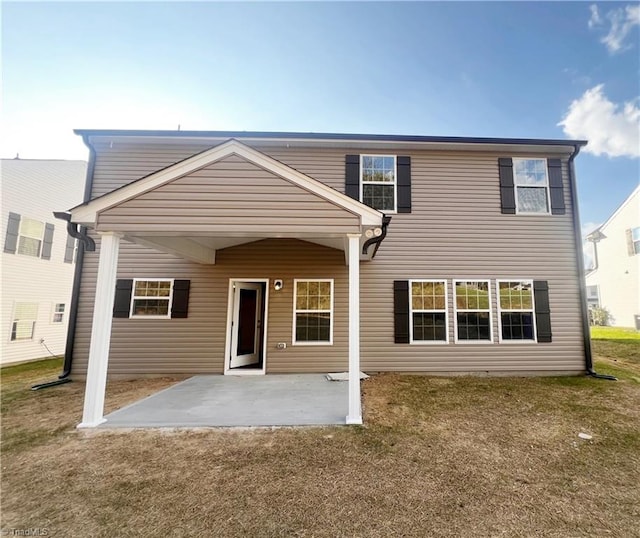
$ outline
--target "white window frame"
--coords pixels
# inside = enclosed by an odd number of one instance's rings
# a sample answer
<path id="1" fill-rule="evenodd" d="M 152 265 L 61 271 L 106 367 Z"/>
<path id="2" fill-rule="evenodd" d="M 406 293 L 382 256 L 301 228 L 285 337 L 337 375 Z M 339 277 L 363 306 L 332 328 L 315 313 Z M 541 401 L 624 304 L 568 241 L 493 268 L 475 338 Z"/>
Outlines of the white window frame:
<path id="1" fill-rule="evenodd" d="M 334 310 L 334 279 L 310 278 L 304 278 L 302 279 L 294 279 L 293 284 L 293 318 L 292 345 L 301 346 L 322 346 L 333 345 Z M 297 341 L 296 337 L 297 313 L 325 313 L 329 311 L 330 317 L 330 328 L 329 341 Z M 308 310 L 304 309 L 298 310 L 296 306 L 297 304 L 297 282 L 329 282 L 331 295 L 330 300 L 330 310 Z"/>
<path id="2" fill-rule="evenodd" d="M 514 188 L 514 194 L 516 209 L 516 214 L 527 215 L 547 215 L 551 214 L 551 206 L 548 166 L 548 162 L 546 158 L 531 158 L 521 157 L 512 159 Z M 544 161 L 544 167 L 546 184 L 542 185 L 518 184 L 518 177 L 516 171 L 516 163 L 521 161 Z M 525 188 L 536 188 L 545 190 L 546 202 L 547 211 L 534 212 L 528 211 L 524 211 L 519 208 L 518 195 L 518 187 Z"/>
<path id="3" fill-rule="evenodd" d="M 66 303 L 54 303 L 53 307 L 52 322 L 54 324 L 60 324 L 64 322 L 64 317 L 66 313 Z M 62 306 L 62 310 L 60 312 L 58 309 L 59 306 Z M 59 320 L 56 319 L 56 316 L 60 316 Z"/>
<path id="4" fill-rule="evenodd" d="M 26 256 L 30 258 L 41 258 L 44 244 L 44 238 L 46 226 L 46 223 L 37 219 L 21 216 L 20 220 L 20 224 L 18 234 L 18 238 L 16 246 L 16 254 L 22 256 Z M 38 240 L 40 242 L 38 251 L 37 255 L 28 254 L 20 251 L 20 241 L 23 237 L 25 238 Z M 27 221 L 37 222 L 42 225 L 42 232 L 39 237 L 34 236 L 23 233 L 23 225 Z"/>
<path id="5" fill-rule="evenodd" d="M 410 344 L 421 345 L 444 345 L 449 343 L 449 313 L 448 308 L 449 304 L 448 291 L 448 281 L 445 279 L 413 279 L 409 281 L 409 328 Z M 444 312 L 445 316 L 445 340 L 414 340 L 413 317 L 412 285 L 414 283 L 425 283 L 423 282 L 438 283 L 444 283 L 445 299 L 445 309 L 434 309 L 428 310 L 418 309 L 414 312 L 421 313 L 440 313 Z"/>
<path id="6" fill-rule="evenodd" d="M 453 304 L 454 310 L 454 342 L 462 344 L 494 344 L 492 295 L 491 279 L 471 278 L 466 279 L 454 279 L 452 282 Z M 458 323 L 457 314 L 462 313 L 485 312 L 489 312 L 489 340 L 460 340 L 458 337 Z M 488 289 L 489 304 L 488 309 L 462 309 L 458 308 L 457 303 L 456 285 L 459 283 L 465 283 L 470 282 L 487 283 Z"/>
<path id="7" fill-rule="evenodd" d="M 130 305 L 129 317 L 135 319 L 171 319 L 171 313 L 174 288 L 174 278 L 134 278 L 132 287 Z M 168 308 L 167 315 L 142 315 L 140 314 L 136 315 L 133 313 L 134 303 L 135 300 L 143 300 L 148 299 L 153 300 L 157 299 L 164 300 L 164 297 L 142 296 L 135 296 L 136 282 L 170 282 L 170 292 L 168 298 Z"/>
<path id="8" fill-rule="evenodd" d="M 640 254 L 640 227 L 633 227 L 635 228 L 631 228 L 631 237 L 632 247 L 634 252 L 634 256 Z M 639 236 L 637 240 L 634 236 L 636 232 L 637 232 Z"/>
<path id="9" fill-rule="evenodd" d="M 359 179 L 359 199 L 361 203 L 365 203 L 363 199 L 364 184 L 377 185 L 390 185 L 390 182 L 363 181 L 363 166 L 364 158 L 393 158 L 394 164 L 394 180 L 393 184 L 394 198 L 394 205 L 393 210 L 375 209 L 386 214 L 396 214 L 398 201 L 397 191 L 398 179 L 397 155 L 381 154 L 360 154 Z"/>
<path id="10" fill-rule="evenodd" d="M 516 277 L 512 278 L 496 279 L 496 295 L 498 320 L 499 338 L 500 343 L 519 345 L 537 343 L 536 309 L 535 308 L 535 296 L 533 284 L 533 279 L 527 278 L 520 278 Z M 531 288 L 532 305 L 531 309 L 523 309 L 505 310 L 501 308 L 500 293 L 500 282 L 517 282 L 530 284 Z M 531 312 L 532 316 L 533 332 L 534 339 L 511 339 L 503 340 L 502 318 L 501 316 L 502 312 Z"/>
<path id="11" fill-rule="evenodd" d="M 35 328 L 37 321 L 39 309 L 39 304 L 32 302 L 14 302 L 14 308 L 13 313 L 11 321 L 9 339 L 10 342 L 22 342 L 33 341 L 35 336 Z M 14 324 L 15 324 L 19 321 L 31 321 L 31 336 L 28 338 L 12 338 Z M 16 314 L 18 309 L 18 305 L 22 304 L 35 305 L 35 311 L 33 319 L 29 318 L 25 319 L 16 319 Z"/>

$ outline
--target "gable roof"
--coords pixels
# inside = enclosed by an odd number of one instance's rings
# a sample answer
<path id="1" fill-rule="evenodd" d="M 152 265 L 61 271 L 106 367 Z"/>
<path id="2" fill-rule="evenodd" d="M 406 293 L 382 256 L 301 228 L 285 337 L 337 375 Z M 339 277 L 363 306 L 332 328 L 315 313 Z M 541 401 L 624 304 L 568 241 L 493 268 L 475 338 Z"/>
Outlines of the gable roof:
<path id="1" fill-rule="evenodd" d="M 359 216 L 362 225 L 379 226 L 383 217 L 382 213 L 353 199 L 302 173 L 234 139 L 225 142 L 151 174 L 85 203 L 71 209 L 72 222 L 91 226 L 95 225 L 98 213 L 163 185 L 178 178 L 195 171 L 231 155 L 236 155 L 250 162 L 333 204 L 342 209 Z"/>

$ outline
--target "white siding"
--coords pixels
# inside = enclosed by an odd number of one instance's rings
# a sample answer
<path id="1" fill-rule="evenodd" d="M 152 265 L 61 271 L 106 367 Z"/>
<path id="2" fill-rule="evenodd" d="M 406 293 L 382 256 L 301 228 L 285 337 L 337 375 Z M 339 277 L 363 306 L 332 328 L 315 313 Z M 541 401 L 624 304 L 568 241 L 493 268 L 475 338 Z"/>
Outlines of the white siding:
<path id="1" fill-rule="evenodd" d="M 587 285 L 597 285 L 599 289 L 599 304 L 608 310 L 612 316 L 611 325 L 625 327 L 635 327 L 635 316 L 640 315 L 640 254 L 629 256 L 627 244 L 627 230 L 640 226 L 640 188 L 637 188 L 619 209 L 599 230 L 607 237 L 597 243 L 598 261 L 598 268 L 586 277 Z"/>
<path id="2" fill-rule="evenodd" d="M 2 210 L 0 226 L 0 235 L 2 258 L 2 309 L 0 330 L 1 350 L 1 361 L 2 365 L 49 356 L 49 352 L 41 342 L 42 338 L 51 352 L 58 355 L 64 353 L 73 278 L 75 263 L 64 263 L 65 248 L 67 239 L 66 224 L 54 218 L 52 212 L 66 210 L 82 201 L 86 169 L 86 163 L 82 161 L 2 159 L 1 163 L 2 191 Z M 4 253 L 8 216 L 9 212 L 55 225 L 51 255 L 49 260 L 24 255 Z M 14 310 L 17 303 L 38 303 L 38 311 L 33 340 L 10 341 Z M 63 323 L 53 323 L 53 313 L 56 302 L 65 304 L 65 314 Z"/>

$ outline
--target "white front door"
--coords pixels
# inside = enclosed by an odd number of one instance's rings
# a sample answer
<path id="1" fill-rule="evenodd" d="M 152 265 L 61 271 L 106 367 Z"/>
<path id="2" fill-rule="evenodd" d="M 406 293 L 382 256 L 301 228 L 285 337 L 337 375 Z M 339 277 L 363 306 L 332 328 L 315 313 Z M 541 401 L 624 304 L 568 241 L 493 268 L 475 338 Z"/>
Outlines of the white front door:
<path id="1" fill-rule="evenodd" d="M 231 348 L 229 368 L 236 368 L 244 366 L 255 365 L 260 368 L 262 340 L 262 319 L 263 287 L 261 283 L 247 282 L 236 282 L 234 287 L 232 325 L 231 330 Z"/>

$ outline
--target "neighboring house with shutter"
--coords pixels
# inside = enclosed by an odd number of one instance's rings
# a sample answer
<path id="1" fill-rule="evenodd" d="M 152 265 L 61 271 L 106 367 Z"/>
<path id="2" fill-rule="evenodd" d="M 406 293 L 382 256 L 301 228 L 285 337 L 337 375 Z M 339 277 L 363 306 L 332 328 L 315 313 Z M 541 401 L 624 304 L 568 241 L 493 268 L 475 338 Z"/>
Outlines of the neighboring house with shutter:
<path id="1" fill-rule="evenodd" d="M 611 315 L 610 325 L 640 329 L 640 186 L 638 186 L 604 224 L 589 234 L 586 239 L 593 243 L 593 268 L 585 275 L 590 306 L 599 306 L 607 309 Z"/>
<path id="2" fill-rule="evenodd" d="M 82 161 L 15 159 L 1 159 L 2 197 L 1 236 L 3 241 L 2 262 L 2 306 L 1 361 L 2 365 L 40 358 L 52 354 L 64 355 L 74 269 L 75 240 L 68 236 L 65 223 L 55 220 L 52 212 L 61 206 L 69 206 L 82 200 L 82 191 L 86 176 L 86 163 Z"/>
<path id="3" fill-rule="evenodd" d="M 88 380 L 83 426 L 99 424 L 106 376 L 128 376 L 214 374 L 234 375 L 350 371 L 350 404 L 347 423 L 360 421 L 358 370 L 442 374 L 579 374 L 592 370 L 586 304 L 582 275 L 582 249 L 572 162 L 584 141 L 297 133 L 80 130 L 91 153 L 86 202 L 69 210 L 71 222 L 86 227 L 97 244 L 95 252 L 82 253 L 81 281 L 73 347 L 67 350 L 66 369 Z"/>

